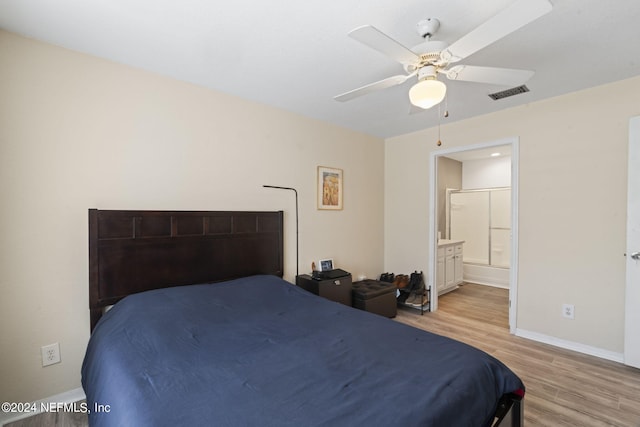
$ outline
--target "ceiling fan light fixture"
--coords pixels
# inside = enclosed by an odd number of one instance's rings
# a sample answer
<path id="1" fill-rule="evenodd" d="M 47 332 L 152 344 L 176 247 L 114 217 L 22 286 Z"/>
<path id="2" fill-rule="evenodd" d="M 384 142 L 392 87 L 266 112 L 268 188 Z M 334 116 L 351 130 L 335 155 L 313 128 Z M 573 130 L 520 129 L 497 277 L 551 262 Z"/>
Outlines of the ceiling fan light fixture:
<path id="1" fill-rule="evenodd" d="M 446 94 L 446 85 L 434 78 L 427 78 L 416 83 L 409 91 L 410 102 L 419 108 L 428 109 L 442 102 Z"/>

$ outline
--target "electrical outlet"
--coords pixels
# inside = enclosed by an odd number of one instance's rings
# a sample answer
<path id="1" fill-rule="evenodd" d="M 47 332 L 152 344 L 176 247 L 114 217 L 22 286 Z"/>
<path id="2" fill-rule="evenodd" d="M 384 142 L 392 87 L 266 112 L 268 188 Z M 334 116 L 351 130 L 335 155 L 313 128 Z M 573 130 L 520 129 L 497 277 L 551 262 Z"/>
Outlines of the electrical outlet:
<path id="1" fill-rule="evenodd" d="M 574 319 L 574 305 L 572 304 L 563 304 L 562 309 L 562 313 L 563 317 L 570 319 Z"/>
<path id="2" fill-rule="evenodd" d="M 42 359 L 42 365 L 43 367 L 62 362 L 61 361 L 59 343 L 55 343 L 41 347 Z"/>

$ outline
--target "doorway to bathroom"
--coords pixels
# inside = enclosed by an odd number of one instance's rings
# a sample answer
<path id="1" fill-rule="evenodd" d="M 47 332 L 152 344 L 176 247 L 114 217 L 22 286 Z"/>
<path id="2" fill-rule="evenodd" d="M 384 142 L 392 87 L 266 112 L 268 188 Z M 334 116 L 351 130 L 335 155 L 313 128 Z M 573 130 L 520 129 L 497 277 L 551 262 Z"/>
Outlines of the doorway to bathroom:
<path id="1" fill-rule="evenodd" d="M 438 298 L 466 283 L 502 288 L 508 291 L 508 315 L 510 332 L 515 333 L 516 326 L 517 276 L 517 253 L 518 141 L 516 137 L 493 142 L 433 151 L 431 156 L 430 221 L 430 283 L 434 284 L 432 304 L 437 311 Z M 452 274 L 455 280 L 447 280 L 447 273 Z M 455 292 L 446 298 L 454 298 Z"/>

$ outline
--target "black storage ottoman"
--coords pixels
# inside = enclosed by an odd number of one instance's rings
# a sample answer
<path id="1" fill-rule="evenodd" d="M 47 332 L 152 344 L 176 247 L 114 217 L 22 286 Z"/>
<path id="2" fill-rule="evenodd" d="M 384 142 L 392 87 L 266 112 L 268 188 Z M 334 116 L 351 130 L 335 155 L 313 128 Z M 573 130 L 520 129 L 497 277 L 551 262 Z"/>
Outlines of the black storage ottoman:
<path id="1" fill-rule="evenodd" d="M 396 316 L 397 312 L 396 291 L 396 286 L 392 283 L 382 282 L 375 280 L 369 279 L 352 283 L 352 295 L 353 307 L 387 317 L 391 318 Z"/>

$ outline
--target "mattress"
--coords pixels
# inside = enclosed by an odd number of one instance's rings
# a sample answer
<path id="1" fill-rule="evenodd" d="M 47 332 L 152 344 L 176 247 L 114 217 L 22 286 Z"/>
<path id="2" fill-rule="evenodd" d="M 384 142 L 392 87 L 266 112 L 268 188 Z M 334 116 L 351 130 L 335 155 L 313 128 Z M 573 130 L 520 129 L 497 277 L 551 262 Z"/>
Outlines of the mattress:
<path id="1" fill-rule="evenodd" d="M 500 397 L 508 393 L 524 393 L 524 387 L 519 378 L 496 358 L 466 344 L 318 297 L 274 276 L 254 276 L 227 282 L 167 288 L 130 295 L 119 302 L 101 318 L 90 339 L 82 368 L 82 384 L 86 394 L 91 426 L 173 426 L 177 425 L 246 426 L 479 426 L 490 425 Z"/>

